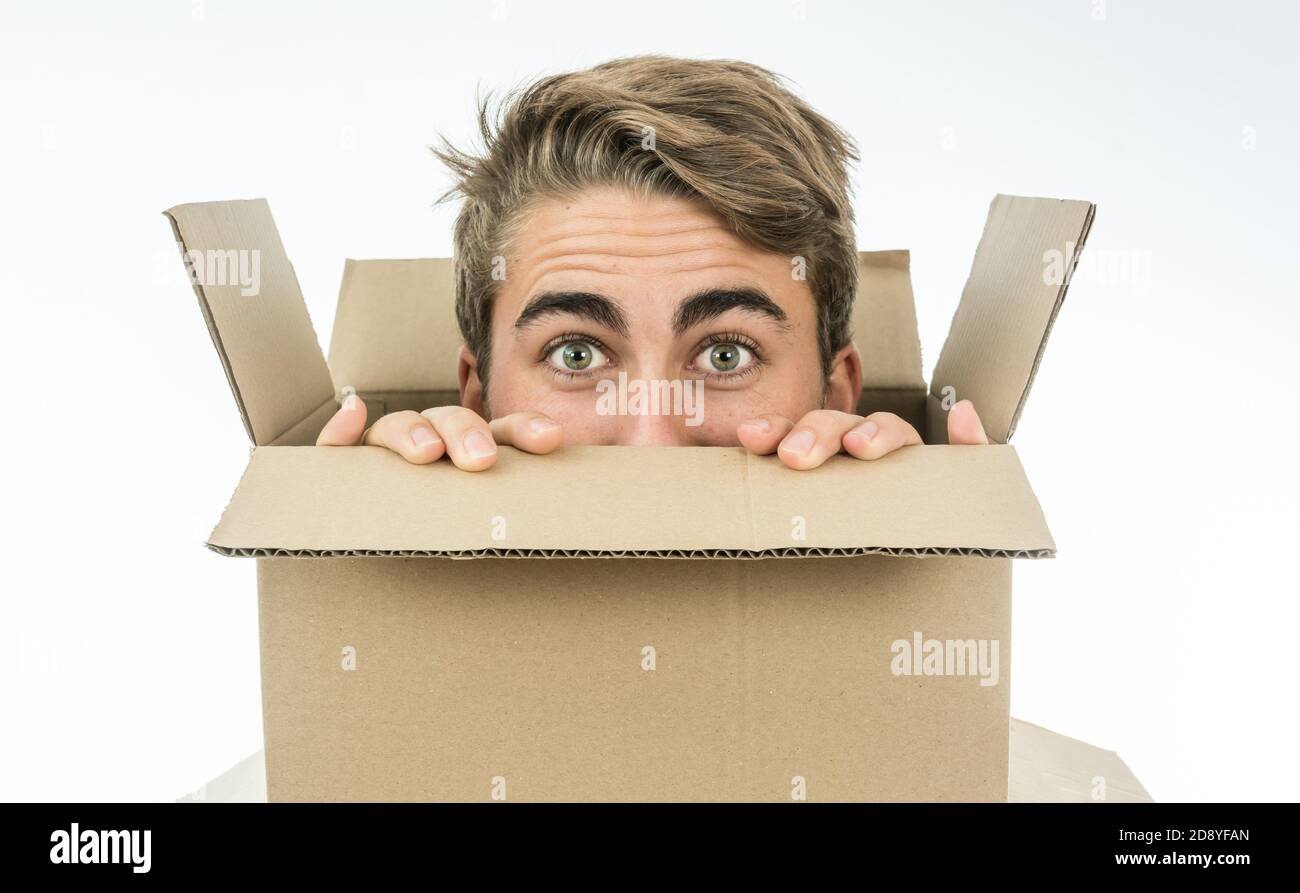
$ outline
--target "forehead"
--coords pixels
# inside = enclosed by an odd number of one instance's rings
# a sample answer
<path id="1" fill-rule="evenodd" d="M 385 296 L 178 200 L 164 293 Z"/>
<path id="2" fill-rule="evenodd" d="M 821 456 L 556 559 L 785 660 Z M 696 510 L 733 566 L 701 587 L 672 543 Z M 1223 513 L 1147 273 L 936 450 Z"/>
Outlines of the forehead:
<path id="1" fill-rule="evenodd" d="M 638 298 L 637 303 L 677 300 L 693 292 L 725 283 L 729 287 L 746 286 L 766 291 L 777 303 L 811 304 L 811 291 L 791 274 L 791 258 L 752 246 L 731 232 L 722 218 L 700 201 L 662 196 L 637 196 L 615 188 L 590 189 L 571 197 L 542 199 L 525 211 L 512 242 L 507 275 L 498 296 L 498 310 L 516 315 L 529 297 L 544 291 L 579 288 L 613 297 Z"/>

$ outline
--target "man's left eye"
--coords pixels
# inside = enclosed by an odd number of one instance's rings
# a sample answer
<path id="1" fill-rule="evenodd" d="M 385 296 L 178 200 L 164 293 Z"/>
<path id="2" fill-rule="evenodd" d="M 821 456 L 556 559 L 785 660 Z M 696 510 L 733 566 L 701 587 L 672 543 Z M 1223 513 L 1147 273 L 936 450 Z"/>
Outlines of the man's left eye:
<path id="1" fill-rule="evenodd" d="M 704 348 L 695 358 L 695 366 L 705 372 L 727 374 L 743 371 L 755 360 L 752 351 L 742 345 L 734 343 L 717 343 Z"/>

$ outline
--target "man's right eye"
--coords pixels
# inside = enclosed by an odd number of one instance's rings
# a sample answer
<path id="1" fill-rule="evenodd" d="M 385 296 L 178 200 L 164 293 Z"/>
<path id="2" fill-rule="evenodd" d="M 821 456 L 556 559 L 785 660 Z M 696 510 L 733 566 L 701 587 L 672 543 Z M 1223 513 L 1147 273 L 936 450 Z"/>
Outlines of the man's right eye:
<path id="1" fill-rule="evenodd" d="M 553 368 L 561 372 L 579 373 L 601 368 L 608 363 L 608 359 L 598 347 L 590 342 L 575 339 L 556 346 L 549 354 L 548 361 Z"/>

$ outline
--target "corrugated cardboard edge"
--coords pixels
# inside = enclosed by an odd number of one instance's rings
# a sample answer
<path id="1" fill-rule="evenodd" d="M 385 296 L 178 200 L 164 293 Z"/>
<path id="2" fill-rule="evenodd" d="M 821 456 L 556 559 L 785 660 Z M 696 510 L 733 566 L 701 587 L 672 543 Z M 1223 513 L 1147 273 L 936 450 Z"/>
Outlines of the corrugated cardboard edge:
<path id="1" fill-rule="evenodd" d="M 753 559 L 874 555 L 1009 558 L 1051 558 L 1056 546 L 1013 447 L 912 447 L 870 465 L 838 456 L 809 476 L 784 468 L 775 457 L 755 457 L 738 448 L 575 446 L 543 458 L 504 446 L 492 471 L 470 476 L 447 463 L 416 467 L 375 446 L 344 450 L 272 446 L 256 448 L 207 546 L 219 554 L 242 557 L 581 558 Z M 512 506 L 511 540 L 499 536 L 482 506 L 495 500 Z M 569 511 L 584 522 L 557 533 L 549 527 L 555 506 L 567 498 Z M 573 489 L 573 474 L 581 472 L 619 483 L 599 490 Z M 805 501 L 797 516 L 807 528 L 802 536 L 791 537 L 791 493 Z M 717 526 L 706 521 L 709 509 L 721 511 L 734 522 Z M 822 514 L 812 510 L 846 494 L 854 497 Z M 384 506 L 379 514 L 357 514 L 368 501 Z"/>
<path id="2" fill-rule="evenodd" d="M 955 399 L 971 395 L 968 383 L 952 373 L 951 364 L 961 366 L 962 354 L 973 349 L 962 323 L 973 316 L 977 318 L 981 302 L 973 288 L 977 274 L 1008 238 L 1005 233 L 993 233 L 1001 209 L 1026 208 L 1037 215 L 1036 225 L 1042 227 L 1051 216 L 1046 213 L 1064 205 L 1087 206 L 1076 234 L 1071 231 L 1066 239 L 1073 239 L 1073 253 L 1055 293 L 1041 332 L 1037 339 L 1024 383 L 1015 395 L 987 393 L 975 399 L 977 412 L 982 408 L 985 427 L 992 442 L 1009 443 L 1016 429 L 1039 369 L 1048 339 L 1065 298 L 1076 266 L 1086 243 L 1095 217 L 1096 205 L 1088 201 L 1016 196 L 999 194 L 992 200 L 978 247 L 972 261 L 963 293 L 935 367 L 925 406 L 927 443 L 947 443 L 947 431 L 944 387 L 951 385 L 956 389 Z M 1001 430 L 1002 408 L 1013 401 L 1014 407 L 1005 422 L 1005 431 Z M 1025 259 L 1026 265 L 1044 258 Z M 987 403 L 990 396 L 994 398 L 992 408 Z M 1005 326 L 1007 319 L 998 320 Z"/>
<path id="3" fill-rule="evenodd" d="M 973 557 L 1019 559 L 1055 558 L 1055 552 L 1049 549 L 1013 550 L 966 547 L 923 547 L 795 548 L 756 550 L 709 549 L 703 550 L 617 550 L 610 551 L 545 549 L 408 550 L 322 550 L 263 548 L 232 548 L 206 543 L 207 549 L 227 557 L 275 558 L 280 557 L 312 559 L 317 558 L 365 557 L 478 559 L 485 558 L 526 559 L 589 558 L 637 558 L 683 560 L 718 559 L 756 560 L 772 558 L 847 557 L 870 555 L 886 555 L 898 557 Z"/>
<path id="4" fill-rule="evenodd" d="M 1030 723 L 1012 718 L 1011 723 L 1008 798 L 1009 803 L 1058 802 L 1152 802 L 1152 798 L 1116 753 L 1050 731 Z M 266 777 L 264 752 L 259 750 L 194 791 L 176 799 L 181 803 L 266 803 Z M 1089 771 L 1107 778 L 1107 793 L 1118 792 L 1118 796 L 1099 801 L 1093 799 L 1091 776 L 1084 777 Z"/>
<path id="5" fill-rule="evenodd" d="M 266 199 L 252 199 L 179 204 L 164 210 L 207 326 L 250 441 L 257 445 L 305 445 L 313 442 L 336 405 L 333 382 L 318 342 L 293 264 L 289 259 Z M 261 270 L 262 290 L 254 299 L 264 319 L 252 329 L 243 322 L 249 311 L 222 298 L 226 282 L 207 283 L 196 281 L 190 266 L 189 253 L 215 249 L 208 241 L 233 229 L 243 237 L 239 244 L 254 252 Z M 230 247 L 219 244 L 217 251 L 230 252 Z"/>
<path id="6" fill-rule="evenodd" d="M 215 322 L 202 285 L 190 278 L 207 329 L 217 353 L 233 395 L 244 427 L 250 443 L 257 444 L 257 438 L 253 430 L 246 405 L 219 330 Z M 170 224 L 176 244 L 182 257 L 187 249 L 184 238 L 180 230 L 178 222 L 171 209 L 162 212 Z"/>
<path id="7" fill-rule="evenodd" d="M 1006 437 L 1008 443 L 1014 434 L 1037 375 L 1050 336 L 1057 318 L 1062 307 L 1081 253 L 1089 235 L 1096 213 L 1096 204 L 1090 204 L 1070 265 L 1063 278 L 1059 293 L 1051 311 L 1031 367 L 1029 375 L 1013 415 Z"/>

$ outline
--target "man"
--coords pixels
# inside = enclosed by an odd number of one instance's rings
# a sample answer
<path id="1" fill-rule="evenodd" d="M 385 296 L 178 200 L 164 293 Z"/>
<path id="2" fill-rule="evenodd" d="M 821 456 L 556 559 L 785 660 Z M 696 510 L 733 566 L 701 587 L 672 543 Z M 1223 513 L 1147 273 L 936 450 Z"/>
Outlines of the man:
<path id="1" fill-rule="evenodd" d="M 385 415 L 366 430 L 366 406 L 350 396 L 320 434 L 317 445 L 377 444 L 421 465 L 447 456 L 462 470 L 483 470 L 494 464 L 499 443 L 537 454 L 573 444 L 741 445 L 755 454 L 775 454 L 790 468 L 812 469 L 841 451 L 868 460 L 922 440 L 913 427 L 892 413 L 854 414 L 862 385 L 861 362 L 848 330 L 858 268 L 847 164 L 858 157 L 852 139 L 783 86 L 774 74 L 744 62 L 635 57 L 541 80 L 510 98 L 494 126 L 484 105 L 479 118 L 485 151 L 473 156 L 444 144 L 436 153 L 459 178 L 451 193 L 465 198 L 455 229 L 456 311 L 464 343 L 458 355 L 461 405 Z M 620 414 L 599 411 L 598 394 L 621 375 L 635 382 L 676 382 L 703 390 L 703 412 L 694 420 L 673 412 Z M 948 413 L 949 443 L 988 443 L 975 409 L 965 400 Z"/>

